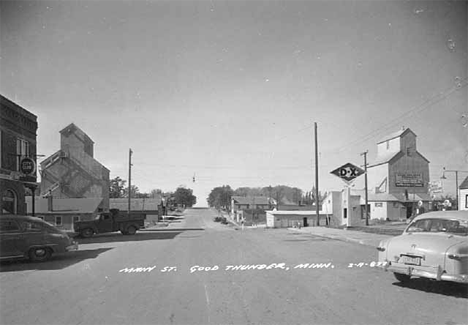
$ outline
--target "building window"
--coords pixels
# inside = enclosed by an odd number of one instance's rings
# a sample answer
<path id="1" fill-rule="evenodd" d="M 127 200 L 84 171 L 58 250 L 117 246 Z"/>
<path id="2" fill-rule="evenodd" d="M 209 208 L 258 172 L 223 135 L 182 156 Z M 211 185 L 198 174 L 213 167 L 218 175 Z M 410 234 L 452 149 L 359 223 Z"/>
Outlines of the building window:
<path id="1" fill-rule="evenodd" d="M 18 138 L 16 141 L 16 150 L 17 158 L 16 156 L 17 166 L 17 171 L 19 171 L 21 157 L 29 157 L 30 155 L 30 145 L 28 141 Z"/>
<path id="2" fill-rule="evenodd" d="M 465 208 L 468 208 L 468 193 L 465 197 Z"/>
<path id="3" fill-rule="evenodd" d="M 375 207 L 383 207 L 383 203 L 378 203 L 380 202 L 376 203 L 375 202 Z"/>
<path id="4" fill-rule="evenodd" d="M 17 197 L 15 193 L 11 190 L 6 190 L 2 193 L 2 197 L 1 208 L 0 214 L 17 214 Z"/>
<path id="5" fill-rule="evenodd" d="M 62 217 L 60 216 L 56 216 L 55 219 L 55 225 L 58 226 L 62 226 Z"/>

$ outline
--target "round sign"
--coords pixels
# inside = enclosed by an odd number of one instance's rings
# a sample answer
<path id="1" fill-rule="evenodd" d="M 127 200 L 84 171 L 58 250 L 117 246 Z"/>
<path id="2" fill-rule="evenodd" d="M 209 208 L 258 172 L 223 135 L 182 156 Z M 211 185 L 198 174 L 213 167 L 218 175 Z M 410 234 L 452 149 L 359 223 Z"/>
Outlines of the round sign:
<path id="1" fill-rule="evenodd" d="M 28 157 L 25 157 L 21 159 L 20 164 L 20 171 L 25 174 L 30 175 L 34 173 L 36 169 L 36 165 L 34 160 Z"/>
<path id="2" fill-rule="evenodd" d="M 420 201 L 418 201 L 418 205 L 420 208 L 423 204 L 423 203 L 420 199 Z"/>

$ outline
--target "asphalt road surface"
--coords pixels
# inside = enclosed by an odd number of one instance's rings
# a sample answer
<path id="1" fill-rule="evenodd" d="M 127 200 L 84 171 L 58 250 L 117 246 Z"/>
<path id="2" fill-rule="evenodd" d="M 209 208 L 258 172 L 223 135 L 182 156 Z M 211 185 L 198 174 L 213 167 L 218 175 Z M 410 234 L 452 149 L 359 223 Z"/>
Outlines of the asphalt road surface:
<path id="1" fill-rule="evenodd" d="M 208 209 L 191 209 L 167 227 L 138 232 L 135 236 L 124 236 L 119 233 L 102 235 L 80 240 L 80 251 L 45 263 L 5 262 L 0 264 L 0 324 L 238 324 L 441 324 L 445 325 L 466 324 L 468 320 L 468 287 L 416 279 L 406 286 L 398 283 L 392 275 L 375 267 L 377 252 L 374 248 L 352 243 L 322 238 L 281 229 L 253 229 L 237 230 L 233 227 L 213 222 L 216 212 Z"/>

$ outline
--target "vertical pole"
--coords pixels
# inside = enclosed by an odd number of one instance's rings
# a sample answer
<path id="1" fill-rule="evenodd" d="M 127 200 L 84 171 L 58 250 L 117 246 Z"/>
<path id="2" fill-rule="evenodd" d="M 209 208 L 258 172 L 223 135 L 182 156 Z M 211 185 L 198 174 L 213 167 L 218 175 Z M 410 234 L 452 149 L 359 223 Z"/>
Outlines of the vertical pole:
<path id="1" fill-rule="evenodd" d="M 271 203 L 271 189 L 272 191 L 271 184 L 268 189 L 269 191 L 269 200 L 268 198 L 269 202 L 269 210 L 272 210 Z"/>
<path id="2" fill-rule="evenodd" d="M 31 187 L 32 195 L 32 215 L 34 218 L 35 214 L 35 193 L 36 187 L 34 186 Z"/>
<path id="3" fill-rule="evenodd" d="M 368 151 L 366 151 L 361 154 L 362 155 L 364 156 L 364 160 L 365 182 L 365 210 L 364 208 L 365 214 L 365 223 L 367 227 L 369 225 L 368 206 L 368 188 L 367 169 L 367 155 Z"/>
<path id="4" fill-rule="evenodd" d="M 128 190 L 128 214 L 130 214 L 131 208 L 131 168 L 132 164 L 131 161 L 132 151 L 130 147 L 129 152 L 129 170 L 128 175 L 129 173 Z"/>
<path id="5" fill-rule="evenodd" d="M 456 169 L 455 173 L 456 179 L 456 189 L 455 194 L 456 192 L 456 198 L 457 210 L 459 210 L 459 202 L 458 187 L 458 172 Z"/>
<path id="6" fill-rule="evenodd" d="M 318 148 L 317 129 L 317 124 L 315 121 L 314 125 L 315 133 L 315 182 L 316 210 L 316 216 L 317 220 L 316 221 L 318 227 L 320 223 L 319 214 L 319 189 L 318 191 L 319 186 L 318 175 Z"/>
<path id="7" fill-rule="evenodd" d="M 350 184 L 347 184 L 346 187 L 346 192 L 345 190 L 346 198 L 346 226 L 349 227 L 351 226 L 350 219 L 351 216 L 350 211 Z"/>

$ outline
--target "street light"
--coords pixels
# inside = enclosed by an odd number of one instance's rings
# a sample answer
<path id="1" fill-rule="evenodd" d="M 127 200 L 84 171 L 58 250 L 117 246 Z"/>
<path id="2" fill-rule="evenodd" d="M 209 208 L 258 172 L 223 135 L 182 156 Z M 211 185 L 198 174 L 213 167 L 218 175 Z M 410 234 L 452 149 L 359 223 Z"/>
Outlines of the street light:
<path id="1" fill-rule="evenodd" d="M 455 173 L 456 183 L 456 192 L 455 190 L 456 198 L 457 210 L 459 209 L 459 205 L 458 188 L 458 173 L 461 172 L 467 172 L 468 174 L 468 171 L 452 170 L 447 170 L 444 166 L 443 169 L 443 174 L 441 177 L 441 179 L 447 179 L 445 175 L 446 172 L 451 172 Z"/>

